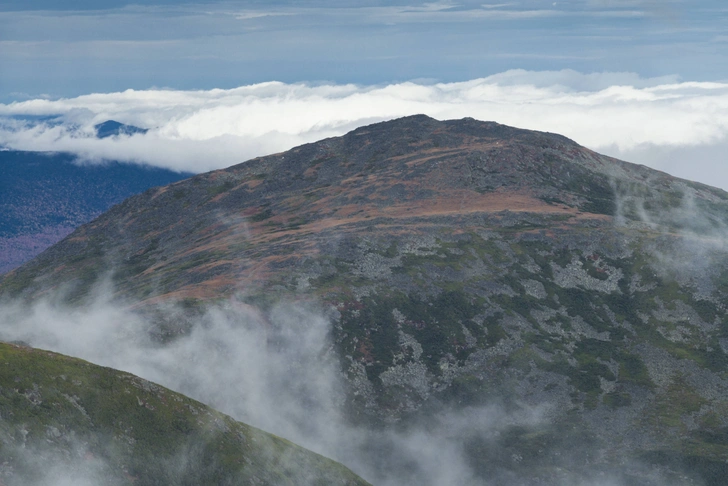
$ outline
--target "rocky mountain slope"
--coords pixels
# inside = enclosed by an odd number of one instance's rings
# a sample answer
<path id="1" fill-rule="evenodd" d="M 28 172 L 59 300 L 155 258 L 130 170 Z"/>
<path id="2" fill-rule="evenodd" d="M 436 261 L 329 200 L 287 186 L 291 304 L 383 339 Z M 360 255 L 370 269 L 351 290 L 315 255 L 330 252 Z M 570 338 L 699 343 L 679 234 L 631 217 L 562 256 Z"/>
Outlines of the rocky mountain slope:
<path id="1" fill-rule="evenodd" d="M 392 427 L 411 431 L 434 418 L 492 405 L 511 413 L 537 410 L 541 419 L 533 423 L 515 422 L 494 434 L 473 423 L 456 437 L 475 484 L 560 484 L 596 477 L 614 477 L 626 484 L 722 484 L 728 458 L 728 317 L 724 303 L 728 294 L 728 262 L 724 245 L 728 218 L 728 193 L 597 154 L 561 136 L 468 119 L 440 122 L 421 115 L 359 128 L 348 134 L 184 180 L 128 199 L 1 280 L 1 295 L 33 301 L 60 291 L 66 301 L 82 306 L 99 280 L 111 282 L 117 301 L 156 318 L 154 334 L 164 341 L 190 331 L 190 320 L 165 317 L 162 304 L 175 301 L 193 314 L 218 301 L 236 299 L 257 307 L 263 315 L 280 299 L 311 302 L 331 319 L 336 352 L 349 389 L 342 411 L 350 422 L 374 430 Z M 361 452 L 384 470 L 404 467 L 369 450 Z"/>
<path id="2" fill-rule="evenodd" d="M 236 421 L 200 403 L 132 375 L 46 351 L 0 342 L 0 458 L 0 482 L 7 485 L 48 484 L 106 484 L 110 485 L 207 484 L 303 485 L 318 484 L 361 485 L 367 484 L 341 465 L 286 441 Z"/>

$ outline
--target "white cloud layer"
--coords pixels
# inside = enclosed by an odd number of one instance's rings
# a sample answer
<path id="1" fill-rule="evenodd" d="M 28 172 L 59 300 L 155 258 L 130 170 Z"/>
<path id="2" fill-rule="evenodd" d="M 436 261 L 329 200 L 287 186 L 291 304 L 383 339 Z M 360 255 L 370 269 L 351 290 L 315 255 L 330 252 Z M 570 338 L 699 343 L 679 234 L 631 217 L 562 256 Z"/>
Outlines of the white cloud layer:
<path id="1" fill-rule="evenodd" d="M 227 90 L 185 91 L 162 89 L 95 94 L 57 100 L 37 99 L 0 105 L 0 144 L 16 150 L 71 151 L 87 162 L 108 159 L 137 162 L 181 170 L 199 172 L 225 167 L 258 156 L 283 151 L 300 144 L 342 134 L 360 125 L 421 113 L 440 119 L 471 117 L 524 128 L 561 133 L 590 148 L 634 162 L 642 163 L 684 177 L 728 188 L 728 173 L 724 154 L 728 139 L 728 83 L 706 82 L 681 82 L 674 77 L 642 78 L 632 73 L 601 73 L 585 74 L 569 70 L 543 72 L 514 70 L 466 82 L 432 84 L 416 82 L 372 86 L 267 82 Z M 148 134 L 100 139 L 93 137 L 93 125 L 109 119 L 151 129 Z M 28 121 L 28 117 L 43 117 L 58 116 L 54 122 Z"/>

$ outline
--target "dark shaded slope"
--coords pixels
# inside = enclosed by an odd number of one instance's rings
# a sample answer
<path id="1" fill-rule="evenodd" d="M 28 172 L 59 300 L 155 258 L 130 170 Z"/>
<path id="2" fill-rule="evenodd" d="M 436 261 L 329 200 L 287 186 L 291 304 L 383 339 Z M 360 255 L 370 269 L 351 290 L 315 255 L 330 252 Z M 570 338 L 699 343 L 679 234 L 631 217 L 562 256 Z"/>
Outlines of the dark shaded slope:
<path id="1" fill-rule="evenodd" d="M 32 484 L 112 484 L 157 485 L 161 484 L 272 485 L 363 485 L 367 484 L 341 465 L 284 440 L 233 420 L 193 400 L 131 375 L 46 351 L 0 343 L 0 458 L 0 481 L 5 485 Z"/>
<path id="2" fill-rule="evenodd" d="M 75 228 L 89 221 L 128 196 L 141 192 L 151 187 L 164 185 L 193 175 L 186 173 L 178 173 L 168 170 L 114 162 L 98 165 L 79 165 L 74 162 L 75 158 L 72 154 L 11 151 L 0 151 L 0 273 L 5 272 L 28 260 L 67 235 Z"/>

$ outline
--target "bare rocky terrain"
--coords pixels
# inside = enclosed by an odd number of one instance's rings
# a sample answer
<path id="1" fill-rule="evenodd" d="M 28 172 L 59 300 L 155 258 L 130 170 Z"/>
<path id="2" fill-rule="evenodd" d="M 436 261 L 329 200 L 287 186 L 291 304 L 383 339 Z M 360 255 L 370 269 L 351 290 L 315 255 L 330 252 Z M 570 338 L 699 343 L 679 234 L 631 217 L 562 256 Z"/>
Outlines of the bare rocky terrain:
<path id="1" fill-rule="evenodd" d="M 335 351 L 348 386 L 344 411 L 350 423 L 376 430 L 392 428 L 407 430 L 447 413 L 493 405 L 511 414 L 537 410 L 541 420 L 507 423 L 495 433 L 484 434 L 475 423 L 457 439 L 477 480 L 489 484 L 570 484 L 602 477 L 625 484 L 721 484 L 728 470 L 728 341 L 726 231 L 728 227 L 728 192 L 600 155 L 558 135 L 524 130 L 468 119 L 439 122 L 422 115 L 360 128 L 347 134 L 198 176 L 131 197 L 2 279 L 1 295 L 30 302 L 58 292 L 72 305 L 84 305 L 97 281 L 110 281 L 116 301 L 137 312 L 158 317 L 153 334 L 163 341 L 190 332 L 190 320 L 165 318 L 159 307 L 177 301 L 192 314 L 212 304 L 233 300 L 254 307 L 264 316 L 277 301 L 297 301 L 315 307 L 331 319 Z M 369 451 L 383 469 L 400 467 Z"/>

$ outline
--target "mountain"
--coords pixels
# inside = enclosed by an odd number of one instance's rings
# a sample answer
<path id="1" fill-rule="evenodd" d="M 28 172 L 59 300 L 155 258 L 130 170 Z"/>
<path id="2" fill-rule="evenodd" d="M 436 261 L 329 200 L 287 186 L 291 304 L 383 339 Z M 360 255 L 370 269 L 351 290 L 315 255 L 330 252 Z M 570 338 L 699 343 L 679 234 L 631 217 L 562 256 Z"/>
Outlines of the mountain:
<path id="1" fill-rule="evenodd" d="M 7 485 L 30 484 L 106 484 L 111 485 L 206 484 L 307 485 L 314 484 L 363 485 L 367 484 L 341 465 L 286 441 L 234 420 L 202 404 L 135 376 L 54 353 L 0 342 L 0 413 L 2 417 L 0 424 L 0 482 Z"/>
<path id="2" fill-rule="evenodd" d="M 69 234 L 76 227 L 91 220 L 115 204 L 134 194 L 155 186 L 161 186 L 190 176 L 191 174 L 174 172 L 169 170 L 115 162 L 100 164 L 78 164 L 72 154 L 17 151 L 7 150 L 0 153 L 0 274 L 18 266 Z"/>
<path id="3" fill-rule="evenodd" d="M 458 484 L 579 484 L 600 478 L 620 484 L 721 484 L 728 470 L 728 313 L 728 261 L 724 242 L 728 223 L 728 192 L 594 153 L 562 136 L 467 119 L 444 121 L 415 116 L 359 128 L 349 133 L 150 190 L 130 198 L 79 229 L 31 261 L 3 277 L 0 294 L 30 303 L 57 294 L 76 307 L 90 304 L 99 281 L 110 284 L 115 301 L 151 318 L 149 332 L 165 343 L 194 332 L 194 321 L 164 311 L 173 302 L 191 316 L 228 300 L 257 308 L 263 323 L 278 301 L 293 301 L 316 307 L 331 321 L 331 341 L 348 392 L 340 410 L 349 425 L 370 431 L 377 440 L 360 449 L 360 461 L 381 478 L 426 478 L 419 484 L 438 484 L 416 455 L 403 456 L 387 433 L 414 438 L 436 429 L 440 435 L 427 435 L 444 456 L 460 466 Z"/>
<path id="4" fill-rule="evenodd" d="M 94 126 L 97 138 L 103 139 L 114 136 L 125 135 L 130 136 L 136 134 L 145 134 L 148 130 L 131 125 L 123 124 L 113 120 L 108 120 Z"/>

